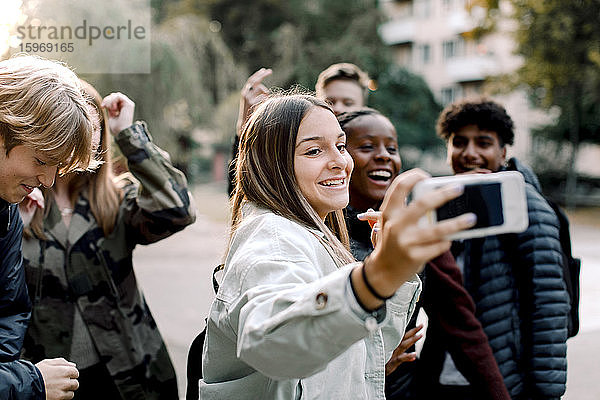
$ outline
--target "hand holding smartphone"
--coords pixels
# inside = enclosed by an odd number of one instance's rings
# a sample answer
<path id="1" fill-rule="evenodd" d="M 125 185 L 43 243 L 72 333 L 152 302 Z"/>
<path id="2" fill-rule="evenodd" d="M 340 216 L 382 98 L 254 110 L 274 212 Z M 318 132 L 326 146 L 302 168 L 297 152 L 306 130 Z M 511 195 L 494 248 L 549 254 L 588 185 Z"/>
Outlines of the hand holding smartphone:
<path id="1" fill-rule="evenodd" d="M 430 224 L 471 212 L 477 216 L 477 223 L 471 228 L 448 236 L 451 240 L 472 238 L 507 233 L 515 233 L 524 231 L 528 226 L 528 217 L 524 177 L 517 171 L 506 171 L 497 173 L 449 176 L 432 178 L 416 183 L 412 193 L 412 198 L 417 199 L 438 188 L 450 184 L 460 184 L 464 186 L 463 194 L 424 216 L 419 224 Z"/>

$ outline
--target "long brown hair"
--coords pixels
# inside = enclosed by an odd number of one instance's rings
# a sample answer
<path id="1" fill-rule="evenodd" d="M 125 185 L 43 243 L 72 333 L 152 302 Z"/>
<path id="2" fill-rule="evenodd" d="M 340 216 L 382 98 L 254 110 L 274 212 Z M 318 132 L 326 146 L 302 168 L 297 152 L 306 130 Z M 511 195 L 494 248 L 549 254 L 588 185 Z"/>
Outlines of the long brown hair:
<path id="1" fill-rule="evenodd" d="M 84 90 L 90 97 L 100 117 L 100 142 L 94 158 L 102 163 L 94 172 L 74 173 L 68 187 L 71 202 L 75 201 L 86 188 L 91 212 L 106 236 L 110 234 L 114 228 L 120 204 L 123 194 L 115 182 L 115 178 L 112 170 L 111 147 L 111 138 L 106 111 L 101 106 L 102 98 L 95 88 L 81 79 L 81 84 Z M 51 204 L 54 200 L 54 189 L 43 190 L 46 204 L 45 211 L 37 210 L 30 224 L 30 229 L 37 238 L 46 240 L 43 231 L 43 219 L 47 214 Z"/>
<path id="2" fill-rule="evenodd" d="M 294 172 L 294 156 L 298 129 L 303 119 L 312 108 L 321 107 L 334 113 L 327 104 L 312 96 L 301 94 L 276 95 L 266 100 L 255 110 L 241 132 L 234 191 L 232 198 L 232 214 L 230 242 L 242 219 L 242 208 L 245 203 L 250 202 L 300 224 L 321 231 L 324 235 L 324 245 L 328 246 L 339 262 L 344 264 L 355 261 L 349 251 L 349 240 L 342 209 L 329 213 L 324 223 L 300 191 Z"/>

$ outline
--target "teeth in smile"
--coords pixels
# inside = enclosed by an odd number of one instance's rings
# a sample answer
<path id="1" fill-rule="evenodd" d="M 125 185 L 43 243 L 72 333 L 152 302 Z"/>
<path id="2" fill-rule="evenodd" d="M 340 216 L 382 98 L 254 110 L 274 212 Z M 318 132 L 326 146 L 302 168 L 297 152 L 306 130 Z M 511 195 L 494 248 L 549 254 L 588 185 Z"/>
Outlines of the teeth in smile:
<path id="1" fill-rule="evenodd" d="M 346 179 L 332 179 L 334 180 L 329 180 L 322 182 L 321 181 L 321 185 L 326 186 L 334 186 L 343 185 L 345 180 Z"/>
<path id="2" fill-rule="evenodd" d="M 386 178 L 390 178 L 392 176 L 391 172 L 383 170 L 375 170 L 377 171 L 372 171 L 367 175 L 372 176 L 374 176 Z"/>

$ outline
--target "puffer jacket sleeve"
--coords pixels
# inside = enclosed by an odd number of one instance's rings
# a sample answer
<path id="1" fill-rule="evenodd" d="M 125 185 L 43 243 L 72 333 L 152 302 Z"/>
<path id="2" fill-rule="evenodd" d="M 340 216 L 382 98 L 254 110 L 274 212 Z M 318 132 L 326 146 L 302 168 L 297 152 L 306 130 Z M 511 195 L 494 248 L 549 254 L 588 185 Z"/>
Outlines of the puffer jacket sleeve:
<path id="1" fill-rule="evenodd" d="M 562 276 L 558 221 L 556 216 L 542 196 L 531 186 L 527 184 L 527 194 L 529 213 L 529 226 L 527 230 L 516 237 L 517 255 L 515 276 L 518 281 L 521 309 L 523 352 L 522 356 L 523 370 L 526 375 L 524 380 L 529 387 L 525 388 L 528 398 L 537 399 L 545 399 L 560 398 L 566 389 L 566 363 L 567 316 L 569 310 L 568 297 Z"/>
<path id="2" fill-rule="evenodd" d="M 35 366 L 31 362 L 22 360 L 16 360 L 9 362 L 0 362 L 0 398 L 4 400 L 43 400 L 46 398 L 43 380 L 41 375 Z"/>
<path id="3" fill-rule="evenodd" d="M 129 185 L 126 190 L 126 194 L 124 216 L 127 229 L 127 238 L 131 245 L 152 243 L 169 236 L 195 221 L 195 206 L 184 174 L 172 165 L 167 153 L 154 144 L 144 122 L 136 122 L 130 127 L 120 132 L 116 137 L 116 141 L 121 151 L 127 159 L 129 170 L 140 185 Z"/>
<path id="4" fill-rule="evenodd" d="M 16 206 L 12 205 L 8 211 L 8 230 L 0 234 L 0 284 L 3 290 L 0 296 L 0 399 L 16 400 L 25 399 L 44 399 L 45 395 L 43 379 L 35 366 L 29 362 L 19 360 L 20 353 L 31 312 L 31 305 L 26 287 L 24 271 L 22 264 L 21 244 L 23 227 Z"/>

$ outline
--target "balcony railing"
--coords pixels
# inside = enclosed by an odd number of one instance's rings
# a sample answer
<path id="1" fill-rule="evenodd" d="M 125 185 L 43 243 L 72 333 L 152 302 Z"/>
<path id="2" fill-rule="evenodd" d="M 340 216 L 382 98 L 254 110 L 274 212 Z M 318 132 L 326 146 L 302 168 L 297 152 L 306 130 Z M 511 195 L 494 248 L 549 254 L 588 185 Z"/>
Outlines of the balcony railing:
<path id="1" fill-rule="evenodd" d="M 402 18 L 404 19 L 393 20 L 380 25 L 378 30 L 381 38 L 388 45 L 394 45 L 413 42 L 416 36 L 416 21 L 412 18 Z"/>
<path id="2" fill-rule="evenodd" d="M 454 82 L 467 82 L 484 80 L 486 77 L 497 74 L 499 69 L 497 64 L 491 56 L 468 56 L 447 60 L 446 66 L 447 74 Z"/>

